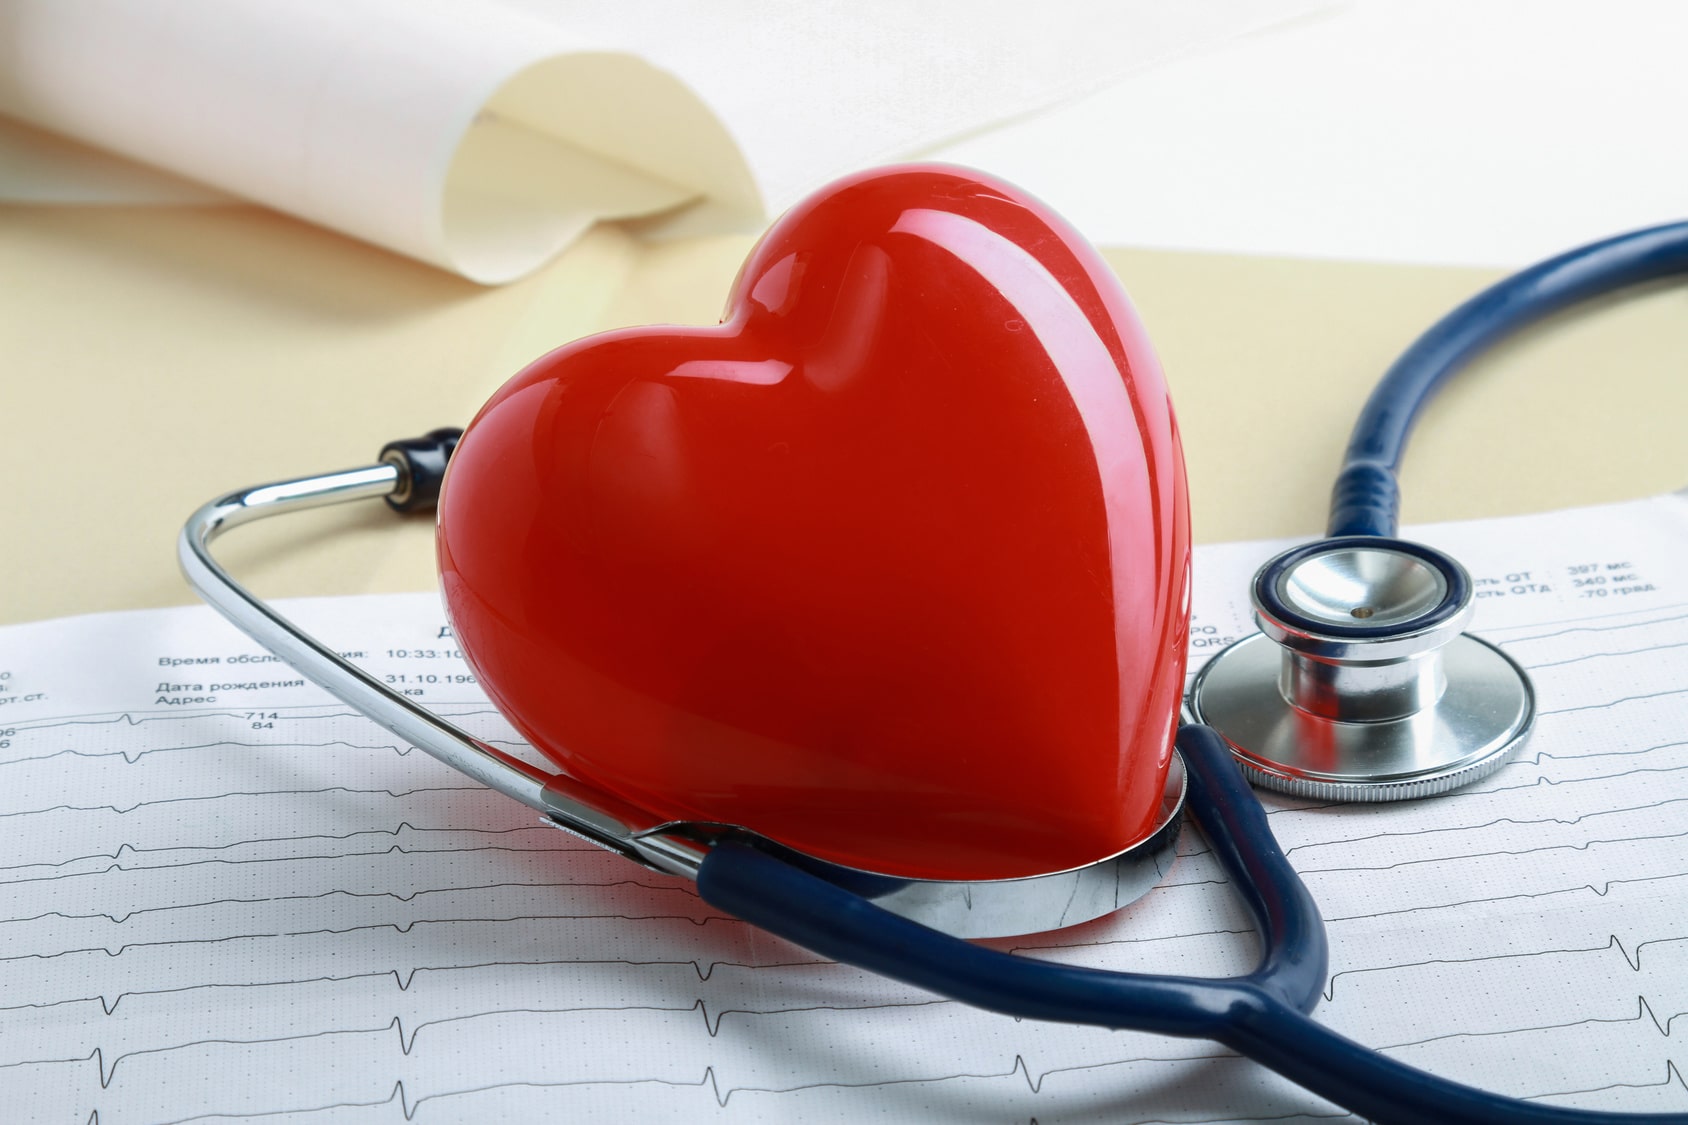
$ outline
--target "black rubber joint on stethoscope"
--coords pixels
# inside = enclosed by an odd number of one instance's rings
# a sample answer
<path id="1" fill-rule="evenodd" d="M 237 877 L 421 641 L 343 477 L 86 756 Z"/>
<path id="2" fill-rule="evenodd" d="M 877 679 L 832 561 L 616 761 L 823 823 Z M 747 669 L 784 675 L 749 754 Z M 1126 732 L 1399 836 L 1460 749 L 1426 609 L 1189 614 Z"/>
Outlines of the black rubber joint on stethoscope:
<path id="1" fill-rule="evenodd" d="M 398 485 L 384 499 L 393 510 L 406 513 L 431 510 L 436 506 L 448 461 L 464 431 L 457 428 L 439 428 L 419 438 L 396 440 L 385 445 L 380 451 L 379 462 L 395 466 L 399 472 Z"/>

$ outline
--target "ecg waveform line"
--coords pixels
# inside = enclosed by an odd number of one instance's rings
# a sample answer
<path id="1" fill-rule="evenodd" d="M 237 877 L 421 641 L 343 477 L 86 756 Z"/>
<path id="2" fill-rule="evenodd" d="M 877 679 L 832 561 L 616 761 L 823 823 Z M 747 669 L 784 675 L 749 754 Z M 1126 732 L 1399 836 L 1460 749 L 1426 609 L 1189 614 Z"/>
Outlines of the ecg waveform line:
<path id="1" fill-rule="evenodd" d="M 1459 958 L 1435 958 L 1339 970 L 1331 975 L 1322 994 L 1327 1001 L 1336 999 L 1338 980 L 1415 969 L 1516 961 L 1527 958 L 1551 957 L 1617 951 L 1628 969 L 1637 975 L 1642 972 L 1641 952 L 1648 946 L 1688 943 L 1688 934 L 1638 942 L 1632 951 L 1613 933 L 1604 944 L 1561 948 L 1536 949 L 1525 952 L 1510 951 Z M 1669 1034 L 1661 1027 L 1661 1033 Z"/>
<path id="2" fill-rule="evenodd" d="M 415 967 L 408 970 L 389 969 L 360 973 L 259 981 L 200 983 L 173 988 L 125 991 L 116 994 L 75 997 L 40 1003 L 0 1006 L 0 1012 L 48 1009 L 73 1005 L 97 1005 L 104 1017 L 115 1015 L 124 1001 L 226 990 L 283 989 L 316 984 L 346 984 L 390 980 L 401 995 L 410 991 L 418 976 L 463 974 L 494 970 L 548 968 L 689 969 L 700 984 L 710 982 L 719 970 L 733 970 L 753 973 L 836 968 L 838 963 L 818 958 L 779 962 L 752 962 L 719 960 L 640 960 L 618 959 L 542 959 L 497 961 Z"/>
<path id="3" fill-rule="evenodd" d="M 1688 688 L 1675 688 L 1623 696 L 1611 700 L 1554 708 L 1537 709 L 1537 718 L 1591 711 L 1612 709 L 1623 705 L 1660 699 L 1688 694 Z"/>
<path id="4" fill-rule="evenodd" d="M 204 853 L 282 844 L 349 842 L 361 837 L 442 834 L 453 835 L 507 836 L 523 834 L 543 835 L 546 842 L 529 847 L 521 847 L 505 844 L 484 848 L 452 848 L 436 849 L 398 846 L 404 854 L 425 854 L 433 852 L 470 852 L 484 850 L 531 852 L 581 852 L 590 850 L 552 827 L 539 822 L 529 826 L 492 829 L 467 827 L 425 828 L 403 822 L 394 828 L 368 828 L 342 834 L 321 833 L 291 836 L 252 837 L 219 844 L 172 844 L 148 847 L 125 841 L 109 852 L 90 852 L 50 863 L 29 863 L 10 866 L 0 864 L 0 872 L 44 867 L 53 868 L 101 860 L 119 861 L 125 856 L 151 856 L 177 852 Z M 382 854 L 392 849 L 379 849 L 375 851 L 349 851 L 299 856 L 255 857 L 254 862 L 283 861 L 296 859 L 337 858 L 360 855 Z M 132 864 L 123 866 L 122 870 L 152 870 L 177 864 Z M 557 840 L 569 840 L 570 844 L 558 844 Z"/>
<path id="5" fill-rule="evenodd" d="M 0 1070 L 31 1066 L 94 1064 L 102 1090 L 110 1087 L 122 1062 L 207 1047 L 230 1046 L 270 1046 L 341 1037 L 385 1037 L 389 1032 L 402 1057 L 411 1057 L 421 1032 L 507 1016 L 583 1016 L 640 1013 L 671 1015 L 697 1014 L 708 1038 L 718 1038 L 722 1023 L 727 1017 L 758 1018 L 824 1013 L 855 1013 L 950 1006 L 956 1002 L 939 998 L 891 1002 L 824 1005 L 809 1004 L 769 1008 L 728 1007 L 711 1012 L 705 999 L 699 998 L 689 1005 L 661 1005 L 643 1004 L 497 1008 L 413 1022 L 407 1033 L 403 1017 L 396 1015 L 384 1024 L 365 1027 L 332 1027 L 301 1034 L 253 1038 L 211 1038 L 110 1053 L 109 1063 L 104 1048 L 96 1046 L 85 1056 L 21 1059 L 0 1064 Z"/>
<path id="6" fill-rule="evenodd" d="M 137 908 L 120 914 L 106 911 L 71 913 L 54 910 L 31 916 L 0 919 L 0 926 L 56 918 L 73 921 L 103 919 L 119 926 L 138 916 L 229 905 L 260 905 L 290 903 L 319 902 L 333 898 L 362 899 L 385 899 L 409 904 L 431 895 L 462 894 L 483 891 L 513 889 L 595 889 L 636 888 L 657 893 L 691 895 L 692 891 L 682 886 L 659 886 L 632 879 L 605 881 L 535 882 L 506 882 L 420 889 L 409 893 L 394 891 L 376 891 L 364 892 L 341 889 L 306 895 L 283 895 L 243 898 L 224 898 L 154 907 Z"/>
<path id="7" fill-rule="evenodd" d="M 625 922 L 678 922 L 701 928 L 713 923 L 731 926 L 749 925 L 739 919 L 724 915 L 631 914 L 610 912 L 589 914 L 523 914 L 493 917 L 431 918 L 400 922 L 384 922 L 336 928 L 331 927 L 222 935 L 214 938 L 178 938 L 153 942 L 121 943 L 115 946 L 98 945 L 45 952 L 0 955 L 0 964 L 23 961 L 50 961 L 82 954 L 102 954 L 117 959 L 132 950 L 166 947 L 206 946 L 232 942 L 309 937 L 337 937 L 379 931 L 407 934 L 420 927 L 463 924 L 501 924 L 590 920 Z"/>
<path id="8" fill-rule="evenodd" d="M 1688 641 L 1679 641 L 1622 650 L 1612 650 L 1590 653 L 1555 661 L 1538 662 L 1524 665 L 1527 670 L 1533 671 L 1567 666 L 1592 660 L 1640 655 L 1687 647 Z"/>
<path id="9" fill-rule="evenodd" d="M 1582 633 L 1601 633 L 1688 621 L 1688 613 L 1660 615 L 1662 610 L 1681 608 L 1686 602 L 1644 610 L 1622 611 L 1573 619 L 1578 622 L 1610 619 L 1614 617 L 1627 617 L 1640 616 L 1641 620 L 1603 626 L 1594 626 L 1577 623 L 1545 632 L 1509 637 L 1505 643 L 1508 647 Z M 1492 633 L 1510 633 L 1518 630 L 1539 629 L 1554 625 L 1563 625 L 1564 621 L 1537 621 L 1502 626 L 1485 630 Z"/>
<path id="10" fill-rule="evenodd" d="M 473 848 L 408 848 L 395 844 L 384 849 L 245 859 L 200 859 L 171 864 L 123 864 L 115 861 L 95 870 L 0 881 L 0 890 L 24 884 L 39 883 L 57 883 L 66 880 L 103 876 L 113 872 L 140 873 L 212 867 L 246 867 L 401 855 L 406 856 L 465 855 L 481 853 L 501 853 L 530 856 L 547 853 L 568 854 L 593 853 L 597 850 L 588 846 L 561 844 L 545 848 L 518 848 L 487 845 Z M 33 863 L 30 867 L 53 866 Z"/>
<path id="11" fill-rule="evenodd" d="M 192 804 L 244 798 L 287 797 L 319 797 L 339 793 L 355 796 L 385 796 L 395 799 L 422 794 L 485 794 L 485 787 L 477 785 L 421 785 L 403 789 L 379 788 L 362 789 L 344 786 L 329 786 L 300 789 L 246 790 L 231 789 L 225 792 L 179 797 L 156 798 L 137 801 L 125 806 L 110 803 L 89 805 L 59 804 L 41 808 L 0 812 L 0 819 L 65 812 L 72 813 L 108 812 L 120 816 L 129 815 L 142 809 L 182 804 Z"/>
<path id="12" fill-rule="evenodd" d="M 354 710 L 340 705 L 254 703 L 245 710 L 123 710 L 92 712 L 21 720 L 8 723 L 9 728 L 21 731 L 41 731 L 80 726 L 126 726 L 138 728 L 151 724 L 168 724 L 183 720 L 222 719 L 245 721 L 249 715 L 258 712 L 297 712 L 282 716 L 287 720 L 336 719 L 367 723 L 367 718 Z M 502 715 L 482 699 L 453 701 L 431 700 L 431 709 L 449 718 L 488 716 L 503 720 Z"/>
<path id="13" fill-rule="evenodd" d="M 40 755 L 0 760 L 0 768 L 33 764 L 68 757 L 96 760 L 117 759 L 129 766 L 138 765 L 143 758 L 159 755 L 221 749 L 274 752 L 291 748 L 304 749 L 340 749 L 362 751 L 390 751 L 402 757 L 421 752 L 414 748 L 396 743 L 356 743 L 340 740 L 317 743 L 271 743 L 243 741 L 236 739 L 219 739 L 196 744 L 154 747 L 132 751 L 86 751 L 74 749 L 64 749 Z"/>
<path id="14" fill-rule="evenodd" d="M 1597 783 L 1644 775 L 1665 775 L 1688 772 L 1688 765 L 1664 767 L 1643 767 L 1611 773 L 1592 774 L 1584 776 L 1560 779 L 1544 775 L 1516 785 L 1498 785 L 1492 784 L 1485 788 L 1473 788 L 1470 792 L 1462 794 L 1449 794 L 1449 796 L 1477 797 L 1514 790 L 1548 787 L 1555 788 L 1586 783 Z M 1493 776 L 1500 776 L 1504 771 Z"/>
<path id="15" fill-rule="evenodd" d="M 1286 855 L 1293 855 L 1299 851 L 1334 846 L 1346 846 L 1383 840 L 1422 839 L 1431 835 L 1463 833 L 1501 826 L 1530 827 L 1544 825 L 1576 826 L 1601 817 L 1614 816 L 1662 808 L 1672 805 L 1688 803 L 1688 796 L 1610 809 L 1603 809 L 1577 816 L 1548 816 L 1536 819 L 1498 817 L 1476 823 L 1427 828 L 1409 832 L 1381 832 L 1294 845 L 1284 849 Z M 1688 771 L 1688 767 L 1676 767 L 1666 772 Z M 1469 854 L 1455 858 L 1471 858 Z"/>
<path id="16" fill-rule="evenodd" d="M 544 1082 L 528 1081 L 493 1083 L 411 1097 L 402 1079 L 395 1082 L 389 1096 L 378 1100 L 348 1101 L 253 1114 L 218 1112 L 174 1119 L 164 1125 L 185 1125 L 210 1119 L 249 1119 L 283 1113 L 309 1114 L 395 1105 L 406 1122 L 415 1121 L 420 1110 L 429 1103 L 510 1090 L 546 1092 L 597 1086 L 623 1087 L 652 1086 L 691 1088 L 710 1094 L 718 1108 L 725 1109 L 736 1094 L 791 1094 L 823 1089 L 850 1090 L 866 1087 L 932 1086 L 969 1081 L 1022 1080 L 1029 1094 L 1038 1095 L 1050 1079 L 1148 1064 L 1186 1065 L 1195 1062 L 1235 1060 L 1232 1054 L 1216 1051 L 1170 1057 L 1140 1056 L 1107 1063 L 1033 1071 L 1019 1054 L 1007 1070 L 959 1073 L 862 1083 L 819 1082 L 783 1087 L 724 1086 L 711 1066 L 696 1080 L 649 1078 L 622 1080 L 606 1079 Z M 1673 1085 L 1688 1089 L 1674 1063 L 1666 1062 L 1663 1075 L 1657 1083 L 1613 1083 L 1597 1087 L 1553 1091 L 1522 1095 L 1528 1100 L 1561 1099 L 1619 1089 L 1641 1089 Z M 1201 1119 L 1208 1121 L 1279 1121 L 1300 1118 L 1349 1119 L 1351 1115 L 1343 1113 L 1324 1115 L 1305 1111 L 1268 1117 L 1232 1117 Z M 1177 1119 L 1187 1125 L 1190 1118 Z"/>
<path id="17" fill-rule="evenodd" d="M 194 744 L 151 747 L 132 750 L 96 751 L 64 749 L 31 756 L 19 756 L 0 759 L 0 768 L 38 764 L 61 758 L 78 758 L 96 762 L 107 759 L 118 759 L 128 766 L 140 765 L 143 759 L 159 755 L 227 749 L 271 752 L 287 749 L 338 749 L 375 752 L 389 752 L 403 759 L 415 754 L 428 759 L 427 753 L 415 747 L 396 742 L 357 743 L 344 740 L 335 740 L 317 743 L 255 742 L 226 738 Z M 479 741 L 514 750 L 527 749 L 526 744 L 515 740 L 483 737 Z"/>
<path id="18" fill-rule="evenodd" d="M 1228 1053 L 1213 1051 L 1167 1057 L 1145 1056 L 1083 1066 L 1044 1069 L 1034 1073 L 1022 1057 L 1016 1054 L 1012 1066 L 1005 1071 L 949 1074 L 859 1083 L 817 1082 L 779 1087 L 723 1085 L 713 1067 L 707 1067 L 697 1081 L 656 1078 L 626 1079 L 589 1079 L 551 1082 L 525 1081 L 495 1083 L 410 1097 L 402 1080 L 396 1081 L 390 1095 L 379 1100 L 335 1103 L 279 1112 L 316 1113 L 396 1104 L 401 1108 L 404 1121 L 414 1121 L 420 1108 L 427 1103 L 514 1089 L 548 1091 L 597 1086 L 626 1087 L 653 1085 L 675 1088 L 693 1088 L 710 1093 L 718 1108 L 726 1108 L 735 1094 L 791 1094 L 823 1089 L 854 1090 L 863 1088 L 932 1085 L 974 1080 L 1021 1079 L 1029 1093 L 1039 1094 L 1049 1078 L 1148 1063 L 1182 1063 L 1235 1058 Z M 176 1119 L 165 1125 L 183 1125 L 212 1118 L 246 1119 L 272 1115 L 275 1111 L 250 1114 L 217 1112 Z"/>
<path id="19" fill-rule="evenodd" d="M 1592 750 L 1578 754 L 1566 754 L 1540 750 L 1532 752 L 1528 742 L 1509 766 L 1514 769 L 1521 764 L 1541 765 L 1548 761 L 1565 763 L 1606 758 L 1629 757 L 1643 755 L 1662 750 L 1688 747 L 1688 741 L 1677 740 L 1668 742 L 1617 750 Z M 1474 788 L 1468 792 L 1485 792 L 1488 791 Z M 1455 797 L 1459 794 L 1448 794 Z"/>
<path id="20" fill-rule="evenodd" d="M 1447 864 L 1460 861 L 1505 858 L 1569 851 L 1586 851 L 1595 847 L 1631 843 L 1648 843 L 1669 840 L 1688 839 L 1688 831 L 1682 832 L 1589 840 L 1576 843 L 1555 844 L 1532 848 L 1508 849 L 1401 860 L 1386 864 L 1307 867 L 1300 868 L 1301 875 L 1391 871 L 1431 864 Z M 1603 885 L 1609 887 L 1614 883 L 1623 883 L 1629 880 L 1611 880 Z M 1606 890 L 1599 890 L 1595 892 L 1604 895 Z"/>
<path id="21" fill-rule="evenodd" d="M 1525 1028 L 1508 1028 L 1492 1030 L 1451 1032 L 1439 1035 L 1381 1045 L 1378 1049 L 1389 1051 L 1436 1043 L 1473 1039 L 1502 1037 L 1528 1031 L 1550 1031 L 1598 1025 L 1617 1025 L 1624 1024 L 1651 1025 L 1660 1036 L 1667 1038 L 1672 1034 L 1671 1028 L 1676 1019 L 1688 1016 L 1688 1012 L 1677 1012 L 1662 1020 L 1654 1013 L 1645 996 L 1637 996 L 1636 1015 L 1624 1017 L 1597 1017 Z"/>
<path id="22" fill-rule="evenodd" d="M 1598 897 L 1607 897 L 1615 887 L 1641 886 L 1668 882 L 1688 877 L 1688 873 L 1675 872 L 1662 875 L 1628 879 L 1612 879 L 1597 887 L 1588 883 L 1536 892 L 1483 896 L 1415 906 L 1398 910 L 1372 910 L 1356 914 L 1329 914 L 1324 917 L 1327 923 L 1356 921 L 1362 919 L 1377 919 L 1406 915 L 1427 915 L 1437 911 L 1461 909 L 1481 905 L 1495 905 L 1513 902 L 1536 902 L 1545 899 L 1588 892 Z"/>

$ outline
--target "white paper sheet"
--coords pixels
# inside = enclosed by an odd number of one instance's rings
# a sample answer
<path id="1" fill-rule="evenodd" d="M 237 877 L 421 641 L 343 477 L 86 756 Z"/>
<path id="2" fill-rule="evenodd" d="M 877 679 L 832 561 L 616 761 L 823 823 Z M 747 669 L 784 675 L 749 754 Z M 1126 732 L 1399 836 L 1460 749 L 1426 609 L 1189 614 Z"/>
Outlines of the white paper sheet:
<path id="1" fill-rule="evenodd" d="M 557 0 L 311 0 L 281 5 L 255 0 L 0 0 L 0 112 L 35 129 L 0 122 L 0 199 L 31 202 L 205 202 L 205 187 L 255 200 L 485 282 L 507 281 L 536 267 L 598 219 L 672 213 L 651 227 L 675 234 L 751 228 L 829 178 L 1073 97 L 1157 62 L 1330 4 L 1330 0 L 1215 0 L 1196 6 L 1169 0 L 1070 0 L 1029 13 L 1021 4 L 855 2 L 798 6 L 758 0 L 678 5 L 659 0 L 582 3 Z M 101 149 L 165 171 L 112 164 Z M 94 148 L 41 137 L 43 129 Z"/>
<path id="2" fill-rule="evenodd" d="M 1294 1121 L 1342 1117 L 1330 1106 L 1209 1044 L 992 1017 L 819 959 L 714 912 L 684 886 L 588 848 L 404 746 L 296 679 L 205 609 L 78 617 L 0 629 L 0 1104 L 68 1125 L 202 1121 L 437 1122 L 515 1119 L 697 1121 Z M 1324 907 L 1334 952 L 1321 1020 L 1411 1063 L 1515 1095 L 1606 1109 L 1688 1110 L 1681 1031 L 1688 998 L 1688 501 L 1671 498 L 1416 531 L 1464 559 L 1479 587 L 1476 628 L 1533 670 L 1542 709 L 1534 738 L 1514 763 L 1456 796 L 1387 806 L 1331 806 L 1267 797 L 1274 829 Z M 1183 974 L 1241 971 L 1253 957 L 1246 921 L 1193 830 L 1167 883 L 1112 919 L 1010 944 L 1025 955 Z M 457 661 L 431 594 L 294 602 L 298 616 L 379 674 L 494 740 L 512 739 Z M 1270 543 L 1199 549 L 1193 656 L 1198 660 L 1246 628 L 1244 583 Z"/>
<path id="3" fill-rule="evenodd" d="M 1096 243 L 1237 254 L 1516 269 L 1584 242 L 1683 217 L 1688 147 L 1657 141 L 1675 132 L 1688 92 L 1681 47 L 1688 39 L 1688 7 L 1674 0 L 1416 0 L 1350 0 L 1340 8 L 1276 32 L 1192 56 L 1054 111 L 943 147 L 941 158 L 990 169 L 1046 200 Z"/>
<path id="4" fill-rule="evenodd" d="M 0 35 L 12 64 L 0 79 L 0 112 L 485 281 L 504 281 L 534 268 L 599 218 L 651 213 L 708 194 L 746 214 L 757 210 L 753 189 L 728 135 L 675 78 L 626 53 L 607 52 L 560 26 L 496 4 L 468 6 L 443 0 L 363 0 L 277 5 L 258 0 L 175 0 L 165 5 L 119 0 L 8 0 L 0 11 Z M 587 126 L 604 136 L 589 147 L 581 142 Z"/>

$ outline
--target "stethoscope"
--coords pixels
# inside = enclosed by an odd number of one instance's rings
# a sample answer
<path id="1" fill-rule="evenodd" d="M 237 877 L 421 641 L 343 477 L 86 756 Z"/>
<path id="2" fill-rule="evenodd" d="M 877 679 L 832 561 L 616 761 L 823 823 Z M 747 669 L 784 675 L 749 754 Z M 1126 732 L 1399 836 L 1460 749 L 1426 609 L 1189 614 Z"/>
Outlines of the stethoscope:
<path id="1" fill-rule="evenodd" d="M 258 518 L 378 496 L 400 512 L 432 508 L 460 430 L 389 444 L 373 466 L 244 489 L 210 502 L 191 517 L 179 538 L 180 565 L 197 592 L 238 627 L 338 698 L 444 763 L 540 812 L 563 830 L 657 871 L 693 879 L 704 901 L 818 953 L 983 1009 L 1018 1017 L 1215 1040 L 1354 1113 L 1379 1122 L 1688 1123 L 1688 1114 L 1614 1114 L 1545 1106 L 1480 1091 L 1415 1070 L 1328 1030 L 1309 1018 L 1327 978 L 1328 944 L 1319 910 L 1272 836 L 1265 813 L 1244 779 L 1288 793 L 1349 801 L 1424 798 L 1476 780 L 1506 764 L 1530 733 L 1535 704 L 1528 675 L 1500 650 L 1463 632 L 1474 605 L 1471 578 L 1440 550 L 1398 539 L 1399 469 L 1410 428 L 1433 393 L 1480 350 L 1532 322 L 1585 299 L 1688 270 L 1688 222 L 1613 237 L 1544 261 L 1487 289 L 1443 318 L 1396 361 L 1369 398 L 1355 426 L 1333 494 L 1327 538 L 1283 552 L 1257 571 L 1250 592 L 1261 631 L 1226 648 L 1195 677 L 1155 824 L 1143 839 L 1108 860 L 1045 876 L 969 882 L 895 878 L 816 859 L 732 825 L 660 822 L 641 809 L 480 742 L 337 656 L 234 581 L 209 553 L 220 533 Z M 1255 971 L 1226 980 L 1091 970 L 1007 955 L 963 939 L 1053 929 L 1103 915 L 1140 896 L 1165 874 L 1184 809 L 1191 811 L 1260 933 L 1263 951 Z"/>

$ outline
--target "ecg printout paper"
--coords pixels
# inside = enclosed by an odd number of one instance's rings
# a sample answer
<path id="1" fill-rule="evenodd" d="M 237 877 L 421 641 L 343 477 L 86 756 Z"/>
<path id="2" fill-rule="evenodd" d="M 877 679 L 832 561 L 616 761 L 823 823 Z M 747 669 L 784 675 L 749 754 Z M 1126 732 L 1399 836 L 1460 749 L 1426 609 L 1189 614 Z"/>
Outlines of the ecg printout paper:
<path id="1" fill-rule="evenodd" d="M 1025 1022 L 984 1014 L 816 957 L 707 908 L 686 885 L 594 850 L 411 750 L 277 665 L 208 610 L 180 609 L 75 618 L 0 629 L 0 1117 L 48 1122 L 448 1122 L 488 1120 L 1178 1122 L 1342 1120 L 1341 1111 L 1208 1043 Z M 1476 628 L 1532 670 L 1540 699 L 1537 732 L 1515 762 L 1474 787 L 1440 799 L 1383 806 L 1333 806 L 1266 796 L 1274 828 L 1327 914 L 1333 953 L 1322 1021 L 1417 1066 L 1519 1096 L 1607 1109 L 1688 1111 L 1688 558 L 1688 500 L 1670 497 L 1554 514 L 1416 529 L 1466 562 L 1480 595 Z M 1173 973 L 1231 973 L 1253 963 L 1252 935 L 1193 829 L 1167 882 L 1118 915 L 1063 932 L 997 943 L 1026 956 Z M 432 595 L 292 602 L 301 620 L 384 678 L 496 742 L 513 740 L 460 663 Z M 1198 549 L 1192 665 L 1247 628 L 1245 582 L 1272 543 Z"/>

